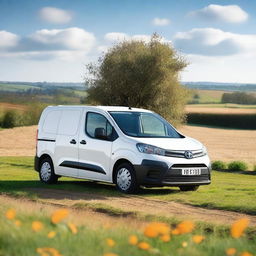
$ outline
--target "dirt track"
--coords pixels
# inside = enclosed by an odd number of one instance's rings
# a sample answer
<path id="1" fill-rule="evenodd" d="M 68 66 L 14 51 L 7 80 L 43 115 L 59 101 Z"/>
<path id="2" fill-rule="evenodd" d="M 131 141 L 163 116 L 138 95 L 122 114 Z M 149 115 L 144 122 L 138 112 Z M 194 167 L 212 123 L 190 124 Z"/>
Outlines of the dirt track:
<path id="1" fill-rule="evenodd" d="M 155 199 L 149 199 L 138 196 L 110 196 L 95 194 L 76 192 L 69 191 L 68 194 L 66 191 L 53 189 L 33 189 L 32 191 L 38 195 L 39 201 L 59 205 L 71 207 L 78 203 L 92 204 L 99 203 L 129 212 L 136 212 L 144 214 L 178 218 L 183 219 L 188 219 L 196 221 L 203 221 L 220 224 L 230 224 L 240 218 L 246 217 L 250 219 L 250 226 L 256 226 L 256 216 L 248 215 L 229 211 L 219 210 L 213 210 L 201 208 L 174 202 L 168 202 Z"/>

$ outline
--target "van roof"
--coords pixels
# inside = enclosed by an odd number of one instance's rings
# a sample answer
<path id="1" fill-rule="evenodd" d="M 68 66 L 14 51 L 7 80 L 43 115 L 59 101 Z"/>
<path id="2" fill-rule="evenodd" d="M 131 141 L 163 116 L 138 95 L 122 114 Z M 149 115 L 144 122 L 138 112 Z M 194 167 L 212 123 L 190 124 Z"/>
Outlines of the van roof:
<path id="1" fill-rule="evenodd" d="M 56 106 L 51 106 L 49 107 L 62 108 L 87 108 L 91 110 L 96 109 L 100 109 L 104 111 L 119 111 L 136 112 L 152 112 L 152 111 L 140 108 L 127 107 L 123 106 L 98 106 L 80 105 L 60 105 Z"/>

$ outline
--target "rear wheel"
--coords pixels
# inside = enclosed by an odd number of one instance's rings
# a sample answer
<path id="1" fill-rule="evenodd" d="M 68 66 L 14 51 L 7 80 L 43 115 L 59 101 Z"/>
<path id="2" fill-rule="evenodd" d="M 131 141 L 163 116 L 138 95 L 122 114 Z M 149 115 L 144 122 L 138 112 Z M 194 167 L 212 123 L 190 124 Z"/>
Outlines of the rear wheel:
<path id="1" fill-rule="evenodd" d="M 132 165 L 128 163 L 125 163 L 118 166 L 116 171 L 115 174 L 115 180 L 116 186 L 118 190 L 124 193 L 133 193 L 137 192 L 139 187 L 137 183 L 136 177 L 133 166 Z"/>
<path id="2" fill-rule="evenodd" d="M 199 186 L 181 186 L 179 187 L 181 191 L 194 191 L 198 190 Z"/>
<path id="3" fill-rule="evenodd" d="M 46 157 L 48 158 L 43 159 L 40 164 L 39 177 L 41 181 L 48 184 L 52 184 L 57 182 L 58 178 L 58 176 L 54 174 L 54 169 L 52 161 L 50 157 Z"/>

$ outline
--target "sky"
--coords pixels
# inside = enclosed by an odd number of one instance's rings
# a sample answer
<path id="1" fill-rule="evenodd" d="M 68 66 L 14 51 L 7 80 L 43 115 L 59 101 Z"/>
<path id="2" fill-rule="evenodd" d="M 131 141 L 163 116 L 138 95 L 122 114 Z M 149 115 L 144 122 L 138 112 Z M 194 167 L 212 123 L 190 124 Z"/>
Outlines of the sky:
<path id="1" fill-rule="evenodd" d="M 175 48 L 187 61 L 189 65 L 181 74 L 181 81 L 202 81 L 244 83 L 256 83 L 256 0 L 224 0 L 220 1 L 194 0 L 77 0 L 0 0 L 0 81 L 32 81 L 65 82 L 83 82 L 86 69 L 86 64 L 97 61 L 112 45 L 123 40 L 143 40 L 148 43 L 152 34 L 156 32 L 162 37 L 164 42 Z"/>

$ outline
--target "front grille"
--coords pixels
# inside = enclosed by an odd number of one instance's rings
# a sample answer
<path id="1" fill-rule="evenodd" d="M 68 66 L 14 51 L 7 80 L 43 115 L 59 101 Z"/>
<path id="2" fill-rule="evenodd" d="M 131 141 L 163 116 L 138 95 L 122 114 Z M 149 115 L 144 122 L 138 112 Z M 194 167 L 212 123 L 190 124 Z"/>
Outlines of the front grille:
<path id="1" fill-rule="evenodd" d="M 178 182 L 182 183 L 191 182 L 198 182 L 207 181 L 210 179 L 210 175 L 209 170 L 206 165 L 202 164 L 174 164 L 167 172 L 164 177 L 163 180 L 163 182 Z M 190 175 L 182 175 L 182 168 L 200 168 L 201 170 L 201 175 L 194 175 L 196 176 Z"/>
<path id="2" fill-rule="evenodd" d="M 185 150 L 165 150 L 165 156 L 169 157 L 186 158 L 185 155 Z M 193 154 L 193 158 L 201 157 L 205 155 L 206 154 L 202 151 L 204 150 L 191 150 L 191 151 Z"/>

